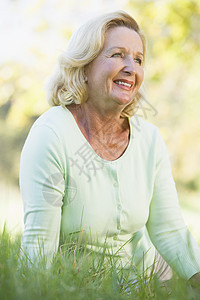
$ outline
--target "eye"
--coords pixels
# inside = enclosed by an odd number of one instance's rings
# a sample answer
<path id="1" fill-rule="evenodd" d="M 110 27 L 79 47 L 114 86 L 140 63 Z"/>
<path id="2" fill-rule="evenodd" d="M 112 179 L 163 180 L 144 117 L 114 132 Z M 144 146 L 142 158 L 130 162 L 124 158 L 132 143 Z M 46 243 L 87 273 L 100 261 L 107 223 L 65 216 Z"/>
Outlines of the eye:
<path id="1" fill-rule="evenodd" d="M 118 53 L 114 53 L 111 57 L 123 57 L 123 53 L 121 52 L 116 52 Z"/>
<path id="2" fill-rule="evenodd" d="M 142 59 L 138 58 L 135 58 L 135 61 L 140 65 L 142 65 Z"/>

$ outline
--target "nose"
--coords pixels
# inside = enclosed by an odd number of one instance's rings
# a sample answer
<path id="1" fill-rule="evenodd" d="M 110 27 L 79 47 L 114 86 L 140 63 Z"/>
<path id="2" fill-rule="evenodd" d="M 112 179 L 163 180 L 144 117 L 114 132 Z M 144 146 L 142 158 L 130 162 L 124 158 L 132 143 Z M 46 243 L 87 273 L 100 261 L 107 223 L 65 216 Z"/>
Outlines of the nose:
<path id="1" fill-rule="evenodd" d="M 123 69 L 124 72 L 130 76 L 135 75 L 136 73 L 136 68 L 135 61 L 131 58 L 130 58 L 126 60 L 125 65 Z"/>

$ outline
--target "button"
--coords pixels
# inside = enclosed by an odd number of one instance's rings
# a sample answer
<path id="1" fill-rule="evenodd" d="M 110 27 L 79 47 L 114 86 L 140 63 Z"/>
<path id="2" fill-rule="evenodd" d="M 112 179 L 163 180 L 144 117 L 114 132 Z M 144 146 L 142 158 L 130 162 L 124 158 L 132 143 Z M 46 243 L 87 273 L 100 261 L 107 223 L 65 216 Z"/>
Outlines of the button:
<path id="1" fill-rule="evenodd" d="M 118 224 L 117 227 L 118 230 L 122 229 L 121 228 L 120 224 Z"/>
<path id="2" fill-rule="evenodd" d="M 117 235 L 114 235 L 113 238 L 113 240 L 117 240 Z"/>

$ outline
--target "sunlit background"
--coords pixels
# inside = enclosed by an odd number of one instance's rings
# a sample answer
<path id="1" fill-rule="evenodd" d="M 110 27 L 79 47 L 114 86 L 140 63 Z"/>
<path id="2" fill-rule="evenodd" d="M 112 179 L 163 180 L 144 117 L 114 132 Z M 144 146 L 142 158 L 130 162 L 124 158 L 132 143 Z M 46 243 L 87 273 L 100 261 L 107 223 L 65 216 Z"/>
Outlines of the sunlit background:
<path id="1" fill-rule="evenodd" d="M 200 0 L 159 0 L 155 1 L 141 0 L 48 0 L 1 0 L 0 5 L 0 101 L 0 225 L 0 232 L 6 222 L 9 231 L 14 234 L 23 230 L 23 209 L 18 184 L 20 153 L 29 130 L 36 118 L 49 107 L 45 99 L 44 84 L 54 67 L 58 56 L 65 47 L 72 32 L 85 21 L 92 17 L 101 13 L 120 9 L 129 12 L 140 24 L 147 38 L 147 57 L 145 69 L 145 85 L 147 101 L 146 108 L 139 113 L 148 121 L 152 122 L 159 127 L 168 147 L 174 176 L 184 217 L 194 236 L 200 241 L 200 137 L 199 133 L 200 123 L 200 32 Z"/>

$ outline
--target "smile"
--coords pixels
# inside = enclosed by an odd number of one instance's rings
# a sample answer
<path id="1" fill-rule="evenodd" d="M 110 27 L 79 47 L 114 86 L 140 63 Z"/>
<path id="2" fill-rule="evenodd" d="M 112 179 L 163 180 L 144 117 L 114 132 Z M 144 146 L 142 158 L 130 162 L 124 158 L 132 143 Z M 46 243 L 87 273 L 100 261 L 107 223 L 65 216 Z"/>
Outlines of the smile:
<path id="1" fill-rule="evenodd" d="M 113 82 L 117 84 L 118 85 L 119 85 L 131 88 L 133 84 L 128 82 L 117 80 L 116 80 Z"/>

